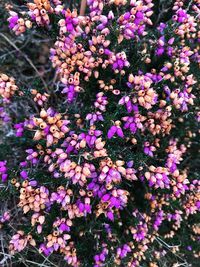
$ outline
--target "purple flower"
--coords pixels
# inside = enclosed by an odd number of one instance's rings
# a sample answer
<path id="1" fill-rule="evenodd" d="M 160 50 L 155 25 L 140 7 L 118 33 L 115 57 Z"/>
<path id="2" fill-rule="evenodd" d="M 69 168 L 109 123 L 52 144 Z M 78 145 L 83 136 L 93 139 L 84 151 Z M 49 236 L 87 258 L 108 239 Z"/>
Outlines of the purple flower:
<path id="1" fill-rule="evenodd" d="M 106 202 L 107 201 L 110 199 L 110 195 L 109 194 L 105 194 L 102 198 L 102 200 Z"/>
<path id="2" fill-rule="evenodd" d="M 108 137 L 108 139 L 111 139 L 116 133 L 119 137 L 123 138 L 124 136 L 123 132 L 121 128 L 121 127 L 113 125 L 109 130 L 107 135 Z"/>
<path id="3" fill-rule="evenodd" d="M 108 139 L 110 139 L 114 136 L 117 131 L 117 127 L 116 126 L 112 126 L 109 130 L 107 135 L 108 137 Z"/>
<path id="4" fill-rule="evenodd" d="M 124 137 L 124 135 L 122 130 L 119 126 L 117 129 L 117 135 L 122 138 Z"/>
<path id="5" fill-rule="evenodd" d="M 6 182 L 6 181 L 8 177 L 6 164 L 8 163 L 5 161 L 0 161 L 0 176 L 2 180 L 2 182 Z"/>
<path id="6" fill-rule="evenodd" d="M 28 177 L 28 173 L 24 170 L 20 172 L 20 175 L 22 179 L 27 179 Z"/>
<path id="7" fill-rule="evenodd" d="M 16 15 L 14 15 L 9 18 L 8 17 L 9 27 L 11 29 L 13 29 L 17 23 L 18 19 L 19 19 L 18 15 L 14 12 Z"/>
<path id="8" fill-rule="evenodd" d="M 114 221 L 114 216 L 113 212 L 109 211 L 107 213 L 108 220 L 109 219 L 112 221 Z"/>

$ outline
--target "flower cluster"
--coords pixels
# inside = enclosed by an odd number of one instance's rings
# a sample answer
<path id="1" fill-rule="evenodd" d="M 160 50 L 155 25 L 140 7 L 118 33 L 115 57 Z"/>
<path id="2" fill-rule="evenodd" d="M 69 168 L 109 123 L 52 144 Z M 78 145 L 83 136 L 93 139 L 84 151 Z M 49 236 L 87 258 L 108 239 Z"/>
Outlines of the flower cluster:
<path id="1" fill-rule="evenodd" d="M 48 101 L 49 95 L 50 94 L 45 93 L 43 94 L 39 93 L 36 89 L 32 89 L 31 92 L 31 93 L 34 97 L 33 101 L 34 99 L 34 103 L 35 101 L 39 106 L 43 107 L 46 102 Z"/>
<path id="2" fill-rule="evenodd" d="M 0 121 L 3 121 L 1 122 L 5 124 L 8 123 L 11 119 L 9 115 L 6 111 L 4 107 L 0 107 Z"/>
<path id="3" fill-rule="evenodd" d="M 16 12 L 10 11 L 10 17 L 8 19 L 9 24 L 9 28 L 13 30 L 17 36 L 18 35 L 23 34 L 26 30 L 32 28 L 32 22 L 30 20 L 22 18 L 23 17 L 19 17 L 19 16 Z"/>
<path id="4" fill-rule="evenodd" d="M 33 3 L 31 2 L 26 3 L 27 8 L 29 11 L 27 12 L 29 17 L 28 20 L 26 16 L 24 16 L 24 12 L 22 11 L 20 15 L 17 13 L 11 10 L 9 12 L 10 15 L 8 19 L 10 29 L 12 29 L 15 33 L 17 35 L 23 34 L 27 29 L 31 29 L 33 25 L 33 21 L 34 22 L 39 26 L 48 26 L 50 23 L 50 19 L 49 15 L 53 13 L 60 14 L 58 13 L 62 12 L 63 8 L 62 4 L 60 0 L 34 0 Z"/>
<path id="5" fill-rule="evenodd" d="M 15 79 L 12 77 L 8 77 L 6 74 L 2 73 L 0 75 L 0 95 L 3 99 L 3 101 L 7 101 L 6 102 L 10 100 L 10 99 L 15 93 L 18 89 L 17 85 L 15 83 Z"/>
<path id="6" fill-rule="evenodd" d="M 68 131 L 69 133 L 69 128 L 66 126 L 69 124 L 69 120 L 66 119 L 62 120 L 62 116 L 61 114 L 54 111 L 53 109 L 49 108 L 47 111 L 44 109 L 41 110 L 39 118 L 33 118 L 33 125 L 31 124 L 28 125 L 31 129 L 35 129 L 32 127 L 36 126 L 34 127 L 40 128 L 35 132 L 34 139 L 35 140 L 40 140 L 44 138 L 46 139 L 46 143 L 47 147 L 51 146 L 54 142 L 55 145 L 57 143 L 59 139 L 63 138 Z"/>
<path id="7" fill-rule="evenodd" d="M 160 266 L 160 260 L 170 251 L 181 259 L 182 252 L 178 246 L 168 246 L 166 240 L 173 238 L 183 226 L 192 231 L 191 240 L 200 240 L 196 236 L 199 232 L 198 225 L 191 227 L 186 222 L 200 211 L 200 185 L 196 164 L 193 171 L 187 159 L 194 158 L 194 154 L 199 151 L 195 146 L 199 137 L 198 77 L 195 70 L 199 68 L 199 34 L 198 21 L 200 8 L 198 1 L 183 1 L 179 0 L 170 2 L 171 13 L 163 20 L 164 13 L 157 15 L 157 4 L 152 0 L 87 0 L 88 14 L 79 17 L 77 10 L 67 9 L 60 1 L 51 0 L 33 0 L 28 2 L 23 13 L 25 19 L 20 19 L 18 14 L 10 11 L 9 26 L 17 35 L 32 27 L 35 31 L 40 27 L 54 38 L 54 43 L 49 52 L 50 61 L 55 72 L 55 87 L 42 89 L 39 85 L 30 91 L 35 109 L 31 109 L 31 114 L 13 123 L 17 137 L 29 140 L 24 152 L 16 158 L 18 164 L 15 169 L 11 164 L 11 184 L 18 196 L 18 207 L 26 218 L 24 227 L 21 222 L 17 227 L 18 231 L 11 239 L 9 248 L 11 253 L 20 252 L 30 245 L 35 246 L 46 256 L 53 254 L 60 254 L 69 266 L 105 266 L 109 260 L 108 266 L 118 266 L 137 267 L 146 262 L 151 266 Z M 6 103 L 18 89 L 13 78 L 0 74 L 0 94 Z M 7 168 L 6 161 L 0 161 L 0 176 L 3 181 L 7 181 Z M 86 255 L 82 255 L 81 248 L 86 251 Z M 199 255 L 195 250 L 194 257 Z"/>
<path id="8" fill-rule="evenodd" d="M 10 242 L 10 246 L 9 247 L 11 254 L 13 254 L 17 251 L 19 252 L 23 250 L 27 245 L 28 244 L 33 245 L 31 246 L 35 246 L 36 245 L 35 241 L 30 234 L 28 235 L 24 235 L 26 234 L 22 231 L 18 231 L 13 237 L 12 235 L 12 238 Z"/>

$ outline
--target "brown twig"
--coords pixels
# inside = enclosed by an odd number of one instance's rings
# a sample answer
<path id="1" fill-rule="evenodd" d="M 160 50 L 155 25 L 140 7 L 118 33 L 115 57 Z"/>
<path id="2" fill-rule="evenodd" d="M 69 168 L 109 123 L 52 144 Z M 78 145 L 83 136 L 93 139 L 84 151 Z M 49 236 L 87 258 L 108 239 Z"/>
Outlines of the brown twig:
<path id="1" fill-rule="evenodd" d="M 22 54 L 22 55 L 34 70 L 37 74 L 37 75 L 41 80 L 46 90 L 48 91 L 48 87 L 45 81 L 38 70 L 37 69 L 29 57 L 18 48 L 7 36 L 2 33 L 0 33 L 0 37 L 1 36 L 14 48 L 21 54 Z"/>
<path id="2" fill-rule="evenodd" d="M 82 0 L 81 3 L 80 12 L 80 16 L 84 16 L 86 8 L 87 2 L 87 0 Z"/>

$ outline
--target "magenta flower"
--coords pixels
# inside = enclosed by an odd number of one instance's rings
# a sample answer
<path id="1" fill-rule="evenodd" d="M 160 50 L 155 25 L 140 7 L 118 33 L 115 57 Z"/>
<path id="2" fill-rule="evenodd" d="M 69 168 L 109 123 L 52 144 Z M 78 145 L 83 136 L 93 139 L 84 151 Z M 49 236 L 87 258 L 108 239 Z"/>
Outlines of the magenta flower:
<path id="1" fill-rule="evenodd" d="M 12 12 L 14 14 L 12 16 L 8 18 L 9 26 L 10 29 L 13 29 L 17 23 L 17 22 L 19 18 L 17 14 L 18 13 Z"/>
<path id="2" fill-rule="evenodd" d="M 24 170 L 20 172 L 20 175 L 22 179 L 27 179 L 28 177 L 28 173 Z"/>
<path id="3" fill-rule="evenodd" d="M 23 121 L 22 123 L 18 123 L 14 125 L 14 127 L 16 130 L 15 134 L 16 134 L 17 137 L 21 137 L 23 135 L 25 123 Z"/>
<path id="4" fill-rule="evenodd" d="M 107 135 L 109 140 L 110 139 L 115 135 L 115 134 L 119 136 L 120 138 L 124 138 L 124 134 L 120 126 L 113 125 L 109 130 Z"/>
<path id="5" fill-rule="evenodd" d="M 117 130 L 117 127 L 116 126 L 112 126 L 109 130 L 107 135 L 110 140 L 115 134 Z"/>
<path id="6" fill-rule="evenodd" d="M 8 162 L 5 161 L 0 161 L 0 176 L 2 180 L 2 182 L 5 182 L 6 181 L 8 176 L 7 171 L 6 163 Z"/>
<path id="7" fill-rule="evenodd" d="M 107 211 L 107 216 L 109 220 L 114 221 L 114 216 L 113 212 L 109 211 L 108 213 Z"/>

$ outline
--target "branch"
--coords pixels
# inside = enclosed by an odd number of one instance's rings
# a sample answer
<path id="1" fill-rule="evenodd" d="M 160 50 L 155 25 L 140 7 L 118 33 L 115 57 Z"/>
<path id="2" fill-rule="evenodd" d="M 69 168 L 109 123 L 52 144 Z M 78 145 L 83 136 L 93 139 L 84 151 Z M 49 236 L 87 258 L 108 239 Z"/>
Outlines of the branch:
<path id="1" fill-rule="evenodd" d="M 86 8 L 87 2 L 87 0 L 82 0 L 81 3 L 80 12 L 80 16 L 84 16 Z"/>
<path id="2" fill-rule="evenodd" d="M 37 69 L 29 57 L 20 50 L 7 36 L 2 33 L 0 33 L 0 37 L 1 35 L 10 45 L 16 49 L 16 51 L 17 51 L 22 54 L 22 55 L 34 70 L 37 74 L 37 75 L 41 80 L 46 90 L 48 90 L 48 87 L 45 81 L 38 70 Z"/>

